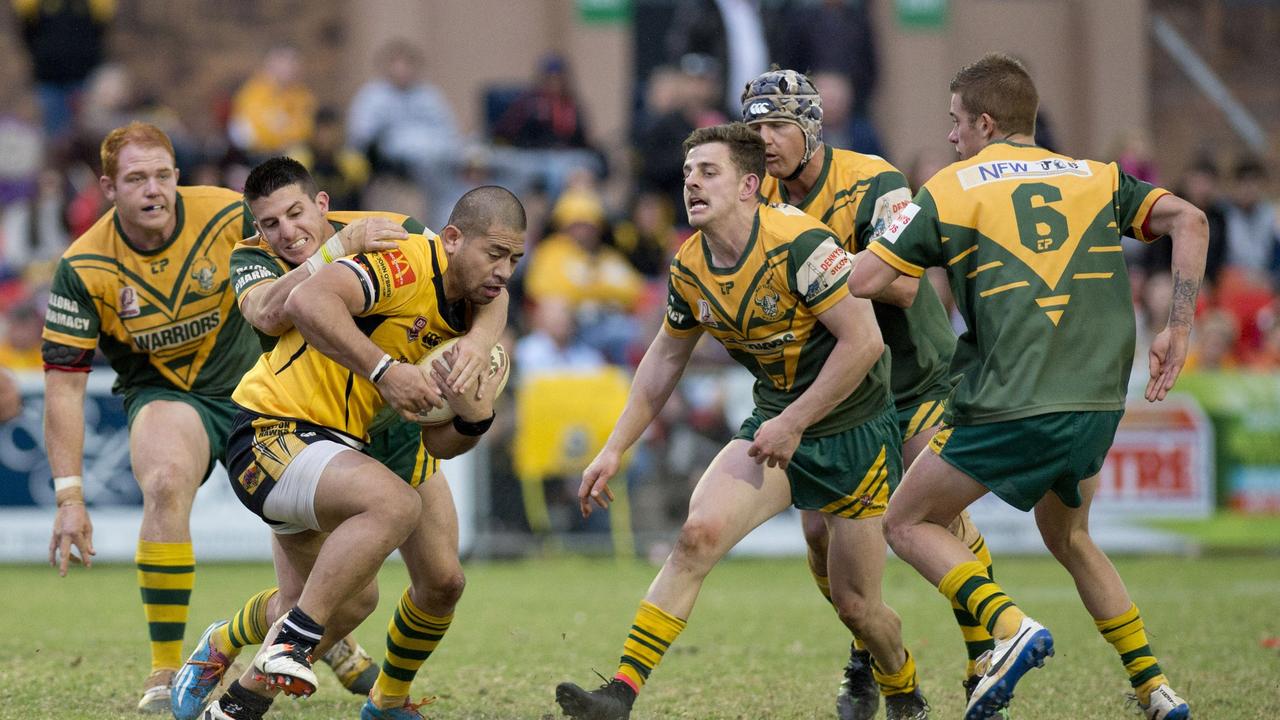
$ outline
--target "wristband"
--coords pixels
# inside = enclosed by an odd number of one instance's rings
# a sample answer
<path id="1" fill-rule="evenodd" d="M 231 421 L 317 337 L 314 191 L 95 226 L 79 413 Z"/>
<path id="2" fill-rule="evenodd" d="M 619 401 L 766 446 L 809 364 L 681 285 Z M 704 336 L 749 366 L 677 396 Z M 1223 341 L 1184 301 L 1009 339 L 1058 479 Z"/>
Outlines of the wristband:
<path id="1" fill-rule="evenodd" d="M 72 476 L 65 476 L 53 478 L 55 493 L 72 488 L 82 488 L 83 484 L 81 475 L 74 475 Z"/>
<path id="2" fill-rule="evenodd" d="M 395 360 L 388 354 L 384 354 L 371 372 L 369 376 L 370 381 L 376 384 L 385 374 L 391 366 L 395 364 Z"/>
<path id="3" fill-rule="evenodd" d="M 312 275 L 324 265 L 331 262 L 347 254 L 339 232 L 332 236 L 309 258 L 304 262 Z"/>
<path id="4" fill-rule="evenodd" d="M 452 423 L 455 431 L 464 436 L 474 437 L 483 435 L 491 426 L 496 416 L 496 412 L 486 419 L 476 422 L 470 422 L 463 420 L 459 415 L 454 417 Z"/>

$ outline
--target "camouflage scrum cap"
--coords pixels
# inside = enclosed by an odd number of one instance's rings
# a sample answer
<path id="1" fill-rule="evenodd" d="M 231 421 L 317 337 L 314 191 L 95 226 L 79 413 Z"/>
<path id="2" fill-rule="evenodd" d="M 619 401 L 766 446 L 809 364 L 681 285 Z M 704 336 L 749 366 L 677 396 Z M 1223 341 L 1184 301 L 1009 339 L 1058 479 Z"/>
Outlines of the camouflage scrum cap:
<path id="1" fill-rule="evenodd" d="M 797 125 L 803 132 L 806 140 L 805 154 L 796 172 L 797 175 L 807 164 L 820 141 L 823 115 L 821 98 L 812 82 L 803 74 L 790 69 L 773 69 L 756 77 L 746 85 L 741 98 L 743 123 L 751 124 L 766 122 L 787 122 Z"/>

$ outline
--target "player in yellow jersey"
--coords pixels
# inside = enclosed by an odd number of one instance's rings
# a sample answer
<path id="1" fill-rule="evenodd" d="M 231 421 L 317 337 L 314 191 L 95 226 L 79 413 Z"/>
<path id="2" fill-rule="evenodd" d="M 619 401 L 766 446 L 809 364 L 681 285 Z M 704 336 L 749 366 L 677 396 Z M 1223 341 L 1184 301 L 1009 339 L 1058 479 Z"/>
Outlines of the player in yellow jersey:
<path id="1" fill-rule="evenodd" d="M 603 449 L 585 471 L 578 495 L 583 516 L 590 514 L 593 502 L 607 508 L 610 495 L 607 483 L 618 470 L 621 457 L 640 436 L 673 391 L 703 331 L 709 333 L 755 376 L 755 411 L 698 481 L 678 541 L 636 613 L 615 677 L 595 691 L 564 682 L 556 690 L 557 701 L 568 716 L 593 720 L 618 720 L 628 717 L 639 690 L 684 627 L 706 574 L 746 533 L 790 506 L 821 511 L 831 531 L 830 567 L 833 601 L 842 619 L 866 641 L 886 684 L 905 689 L 891 708 L 894 717 L 927 718 L 927 706 L 916 684 L 915 661 L 902 645 L 899 617 L 881 600 L 880 587 L 886 552 L 880 526 L 890 483 L 900 472 L 899 439 L 888 384 L 888 362 L 870 303 L 850 296 L 845 285 L 851 260 L 830 229 L 794 208 L 761 205 L 756 197 L 764 171 L 764 142 L 743 124 L 698 129 L 685 141 L 684 196 L 690 224 L 697 229 L 672 261 L 666 319 L 639 366 L 625 409 Z"/>
<path id="2" fill-rule="evenodd" d="M 246 191 L 261 195 L 264 183 L 310 192 L 305 197 L 284 191 L 270 194 L 276 200 L 265 207 L 248 202 L 250 212 L 256 210 L 258 234 L 239 243 L 230 256 L 232 283 L 242 315 L 257 331 L 265 352 L 273 347 L 277 336 L 290 326 L 282 311 L 287 294 L 324 262 L 305 264 L 310 257 L 335 259 L 346 254 L 395 249 L 395 241 L 424 229 L 417 220 L 393 213 L 357 212 L 327 212 L 327 195 L 316 191 L 308 170 L 289 158 L 274 158 L 254 169 L 247 180 Z M 171 685 L 171 709 L 176 720 L 192 720 L 200 715 L 223 674 L 245 646 L 260 644 L 271 622 L 297 598 L 282 598 L 274 587 L 255 593 L 231 619 L 215 621 L 205 631 Z M 371 447 L 384 451 L 379 460 L 416 487 L 435 461 L 425 456 L 417 439 L 417 426 L 390 415 L 386 428 L 373 431 Z M 323 658 L 350 692 L 363 696 L 373 688 L 379 669 L 351 636 L 338 641 Z M 312 214 L 329 221 L 326 226 L 313 221 Z M 504 316 L 506 308 L 495 308 Z M 312 232 L 333 234 L 312 236 Z"/>
<path id="3" fill-rule="evenodd" d="M 328 211 L 328 196 L 318 189 L 308 170 L 291 158 L 277 156 L 253 168 L 246 181 L 245 198 L 260 233 L 240 243 L 232 255 L 233 281 L 243 316 L 255 326 L 268 352 L 278 337 L 293 326 L 282 307 L 290 292 L 324 263 L 309 263 L 310 258 L 323 259 L 322 246 L 329 245 L 330 257 L 360 252 L 396 249 L 395 241 L 425 230 L 414 218 L 389 212 Z M 462 591 L 463 575 L 457 556 L 457 522 L 452 495 L 436 460 L 428 455 L 419 439 L 419 426 L 386 409 L 369 430 L 371 441 L 365 451 L 423 495 L 421 527 L 400 549 L 414 582 L 402 600 L 434 617 L 450 617 Z M 244 646 L 262 643 L 268 625 L 298 600 L 269 589 L 255 594 L 233 618 L 212 623 L 174 682 L 173 706 L 176 719 L 197 718 L 211 698 L 210 693 Z M 324 657 L 350 690 L 364 696 L 374 690 L 373 711 L 399 712 L 405 703 L 412 678 L 430 653 L 409 652 L 386 657 L 381 685 L 374 686 L 380 673 L 350 636 L 336 643 Z M 505 293 L 499 300 L 479 307 L 473 328 L 460 339 L 450 381 L 458 390 L 472 382 L 504 327 L 507 307 Z M 403 642 L 396 629 L 389 629 L 389 648 Z M 404 627 L 405 618 L 392 618 L 390 628 Z M 323 232 L 337 232 L 326 241 Z"/>
<path id="4" fill-rule="evenodd" d="M 49 558 L 65 575 L 70 559 L 89 564 L 94 553 L 91 523 L 82 492 L 85 387 L 94 349 L 101 348 L 118 377 L 112 390 L 123 397 L 129 421 L 130 459 L 144 500 L 136 557 L 139 583 L 151 640 L 151 670 L 137 708 L 144 712 L 168 712 L 170 679 L 182 662 L 182 644 L 195 570 L 188 522 L 195 493 L 222 454 L 235 410 L 228 396 L 261 351 L 252 330 L 237 311 L 230 281 L 229 258 L 233 247 L 251 227 L 239 194 L 216 187 L 177 187 L 178 172 L 169 138 L 155 126 L 136 122 L 108 133 L 101 146 L 103 174 L 98 182 L 113 208 L 69 247 L 55 272 L 44 330 L 45 398 L 45 440 L 58 501 Z"/>
<path id="5" fill-rule="evenodd" d="M 441 235 L 411 235 L 392 250 L 351 256 L 323 266 L 288 295 L 283 312 L 294 325 L 243 379 L 232 397 L 242 409 L 232 431 L 227 460 L 232 485 L 242 503 L 274 528 L 277 576 L 282 596 L 299 598 L 273 627 L 248 671 L 206 711 L 205 718 L 260 719 L 278 690 L 305 696 L 316 688 L 310 659 L 347 634 L 373 610 L 377 601 L 376 572 L 389 553 L 399 546 L 410 564 L 413 586 L 397 607 L 394 655 L 402 659 L 426 658 L 450 623 L 452 614 L 436 615 L 436 604 L 455 603 L 462 585 L 452 504 L 441 476 L 412 487 L 377 460 L 362 452 L 377 413 L 387 404 L 407 419 L 447 401 L 457 414 L 451 424 L 422 428 L 420 441 L 433 458 L 451 458 L 471 448 L 492 423 L 496 377 L 478 377 L 460 391 L 448 382 L 449 367 L 438 364 L 430 376 L 414 364 L 443 341 L 467 333 L 478 307 L 497 301 L 523 252 L 525 217 L 519 201 L 505 189 L 486 185 L 461 197 Z M 265 199 L 263 223 L 282 218 L 291 206 L 302 203 L 310 237 L 321 235 L 326 221 L 296 184 L 264 188 L 261 198 L 246 190 L 251 202 Z M 401 708 L 381 708 L 371 698 L 362 711 L 362 718 L 417 718 L 415 706 L 407 701 L 407 682 Z M 431 527 L 423 524 L 424 505 L 440 503 L 430 511 Z"/>
<path id="6" fill-rule="evenodd" d="M 1149 720 L 1186 720 L 1190 706 L 1173 692 L 1148 643 L 1141 615 L 1111 562 L 1089 537 L 1088 516 L 1098 477 L 1123 412 L 1134 351 L 1135 320 L 1120 238 L 1130 234 L 1145 241 L 1172 234 L 1174 294 L 1168 326 L 1152 342 L 1147 400 L 1161 400 L 1173 386 L 1184 360 L 1208 243 L 1205 215 L 1189 203 L 1121 172 L 1116 165 L 1069 158 L 1033 145 L 1038 96 L 1034 84 L 1018 60 L 992 53 L 959 71 L 950 84 L 951 134 L 961 160 L 936 174 L 873 242 L 849 281 L 854 293 L 869 297 L 902 274 L 919 277 L 926 266 L 944 266 L 969 330 L 959 338 L 954 363 L 959 379 L 939 432 L 911 468 L 892 499 L 884 527 L 892 548 L 945 596 L 969 610 L 995 636 L 996 646 L 979 665 L 983 673 L 967 708 L 965 720 L 985 719 L 1007 704 L 1019 679 L 1054 653 L 1051 633 L 1016 607 L 964 543 L 942 530 L 966 507 L 989 491 L 1020 510 L 1032 511 L 1047 548 L 1071 574 L 1083 602 L 1101 634 L 1119 654 L 1141 710 Z"/>
<path id="7" fill-rule="evenodd" d="M 904 175 L 882 158 L 831 147 L 821 140 L 822 98 L 806 76 L 793 70 L 773 69 L 750 81 L 741 97 L 743 119 L 765 139 L 767 177 L 762 180 L 761 195 L 768 202 L 790 204 L 829 225 L 851 255 L 864 251 L 872 237 L 912 200 Z M 948 367 L 957 341 L 946 311 L 930 284 L 904 276 L 890 286 L 885 296 L 873 298 L 878 325 L 891 356 L 891 385 L 903 440 L 901 448 L 904 467 L 908 467 L 936 433 L 951 386 Z M 876 715 L 880 694 L 889 688 L 876 688 L 867 651 L 854 639 L 837 697 L 837 713 L 840 720 L 869 720 Z M 830 600 L 829 582 L 826 574 L 828 533 L 820 514 L 806 510 L 802 515 L 810 569 L 822 593 Z M 953 607 L 969 655 L 964 684 L 968 691 L 979 681 L 974 666 L 978 657 L 994 645 L 991 636 L 963 608 Z M 964 512 L 950 528 L 991 568 L 985 540 Z"/>

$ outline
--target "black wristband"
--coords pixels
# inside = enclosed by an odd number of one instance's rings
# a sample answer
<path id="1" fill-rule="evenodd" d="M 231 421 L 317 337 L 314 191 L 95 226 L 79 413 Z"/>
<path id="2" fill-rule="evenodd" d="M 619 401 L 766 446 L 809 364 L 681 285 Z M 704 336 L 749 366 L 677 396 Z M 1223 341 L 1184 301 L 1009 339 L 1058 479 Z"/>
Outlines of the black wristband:
<path id="1" fill-rule="evenodd" d="M 496 416 L 496 412 L 488 418 L 477 422 L 470 422 L 463 420 L 459 415 L 454 417 L 452 423 L 455 430 L 461 435 L 474 437 L 483 435 L 491 426 Z"/>

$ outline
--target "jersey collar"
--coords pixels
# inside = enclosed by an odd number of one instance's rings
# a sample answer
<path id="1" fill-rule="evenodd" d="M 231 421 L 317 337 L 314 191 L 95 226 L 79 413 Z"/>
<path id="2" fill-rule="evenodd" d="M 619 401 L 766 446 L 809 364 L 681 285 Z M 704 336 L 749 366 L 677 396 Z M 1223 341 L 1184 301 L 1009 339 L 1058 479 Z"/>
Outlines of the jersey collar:
<path id="1" fill-rule="evenodd" d="M 833 149 L 831 145 L 824 143 L 823 156 L 823 166 L 815 183 L 803 199 L 798 202 L 792 202 L 782 181 L 778 179 L 779 194 L 784 203 L 790 204 L 802 210 L 812 203 L 824 186 L 829 174 L 832 163 Z"/>
<path id="2" fill-rule="evenodd" d="M 175 228 L 171 236 L 161 245 L 153 249 L 142 249 L 135 246 L 126 233 L 121 223 L 118 210 L 113 210 L 112 220 L 117 233 L 131 250 L 139 255 L 148 256 L 156 255 L 168 249 L 176 240 L 183 231 L 185 216 L 184 204 L 181 192 L 176 192 L 175 197 Z"/>
<path id="3" fill-rule="evenodd" d="M 760 222 L 760 205 L 757 205 L 753 219 L 752 228 L 747 242 L 739 258 L 733 266 L 726 268 L 715 266 L 712 257 L 706 238 L 703 233 L 699 233 L 699 239 L 704 256 L 705 265 L 712 274 L 719 275 L 731 275 L 740 270 L 756 244 Z"/>

